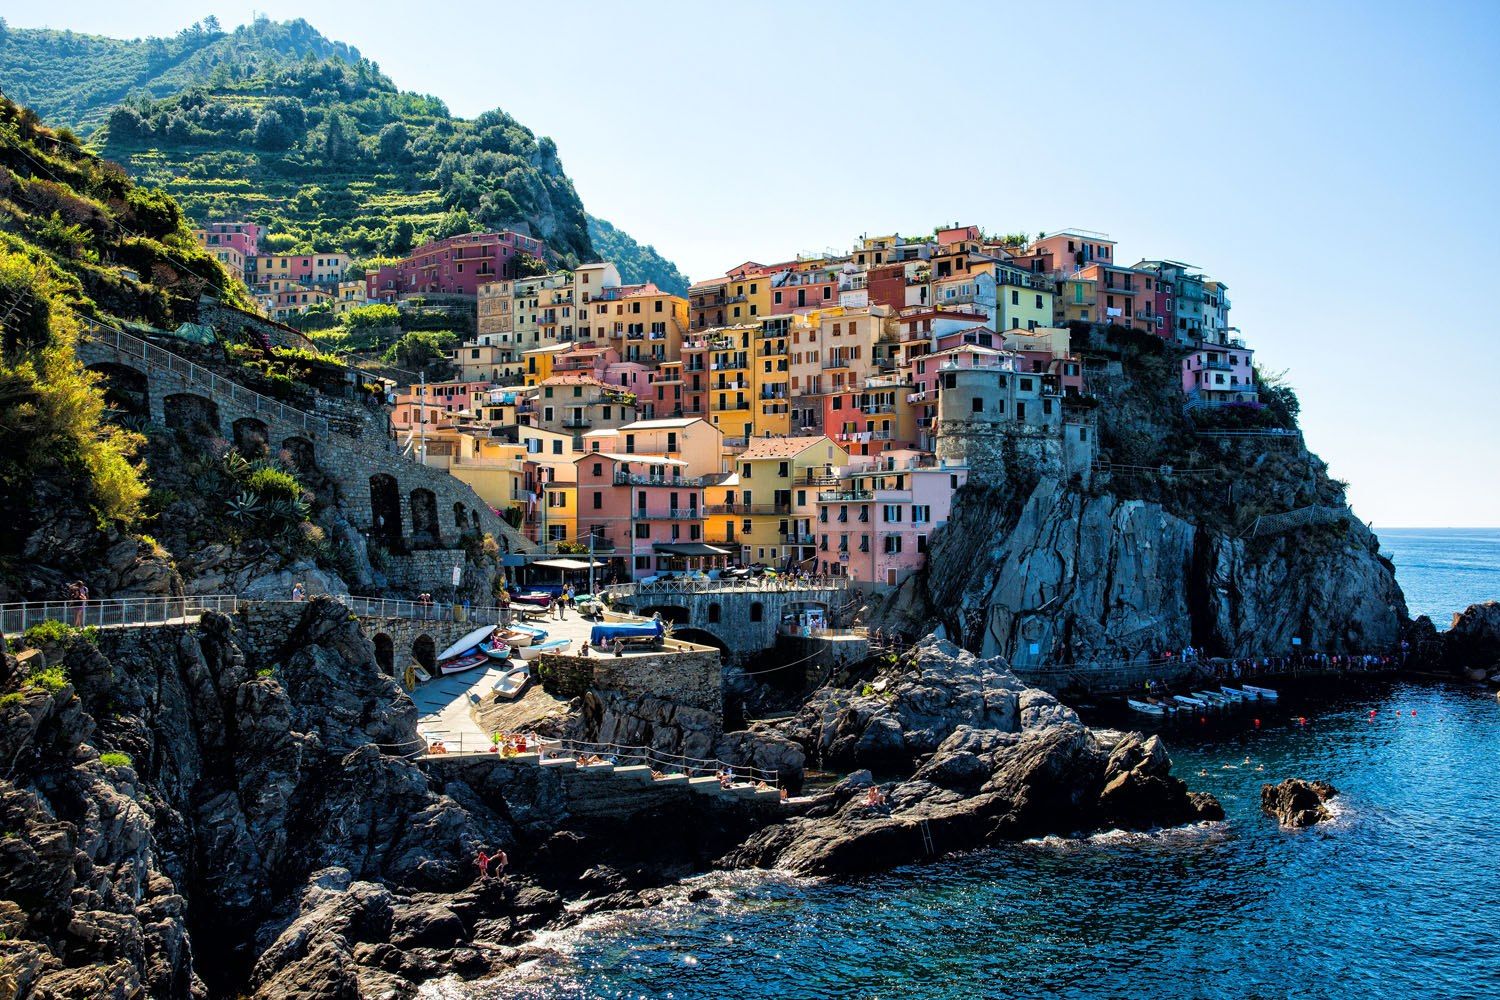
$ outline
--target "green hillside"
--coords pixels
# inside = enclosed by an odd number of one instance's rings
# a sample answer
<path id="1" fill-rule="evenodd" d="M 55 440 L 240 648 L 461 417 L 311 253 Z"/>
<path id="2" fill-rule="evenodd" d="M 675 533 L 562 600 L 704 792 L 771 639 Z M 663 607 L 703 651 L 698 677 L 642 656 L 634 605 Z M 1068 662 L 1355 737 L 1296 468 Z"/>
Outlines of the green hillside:
<path id="1" fill-rule="evenodd" d="M 263 18 L 225 34 L 214 23 L 199 23 L 170 39 L 120 40 L 45 30 L 0 30 L 0 75 L 8 95 L 91 134 L 91 142 L 139 179 L 170 192 L 192 218 L 257 221 L 271 228 L 270 248 L 349 252 L 358 258 L 401 253 L 422 239 L 480 227 L 510 227 L 545 238 L 564 266 L 599 258 L 590 233 L 599 233 L 627 276 L 682 290 L 686 282 L 671 263 L 601 220 L 589 220 L 549 138 L 539 137 L 502 111 L 490 111 L 471 121 L 453 118 L 438 99 L 399 90 L 356 50 L 325 38 L 303 20 L 279 24 Z"/>
<path id="2" fill-rule="evenodd" d="M 681 273 L 673 263 L 660 256 L 654 247 L 640 243 L 605 220 L 590 216 L 588 222 L 590 235 L 596 255 L 601 259 L 612 261 L 618 266 L 623 280 L 631 283 L 649 281 L 666 291 L 685 296 L 689 285 L 688 278 Z"/>

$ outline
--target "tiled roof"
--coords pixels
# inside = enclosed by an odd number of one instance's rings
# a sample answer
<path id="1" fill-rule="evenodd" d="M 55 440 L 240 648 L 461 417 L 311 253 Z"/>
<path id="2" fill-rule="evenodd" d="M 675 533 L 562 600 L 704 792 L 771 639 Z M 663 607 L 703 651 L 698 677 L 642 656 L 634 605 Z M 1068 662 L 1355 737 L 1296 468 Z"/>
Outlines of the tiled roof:
<path id="1" fill-rule="evenodd" d="M 746 449 L 738 458 L 743 459 L 785 458 L 795 456 L 819 443 L 828 442 L 828 438 L 823 435 L 776 438 L 753 438 Z"/>

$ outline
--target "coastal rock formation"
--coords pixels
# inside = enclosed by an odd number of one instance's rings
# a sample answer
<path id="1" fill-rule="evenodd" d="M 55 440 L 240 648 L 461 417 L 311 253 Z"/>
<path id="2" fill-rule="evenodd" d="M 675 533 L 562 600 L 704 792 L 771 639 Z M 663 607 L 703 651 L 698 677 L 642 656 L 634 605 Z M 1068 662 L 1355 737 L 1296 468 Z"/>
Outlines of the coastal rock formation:
<path id="1" fill-rule="evenodd" d="M 1500 602 L 1491 600 L 1473 605 L 1454 615 L 1450 629 L 1443 634 L 1444 656 L 1449 665 L 1456 668 L 1480 669 L 1489 672 L 1500 668 Z"/>
<path id="2" fill-rule="evenodd" d="M 434 792 L 417 766 L 379 751 L 415 741 L 415 707 L 375 665 L 373 649 L 341 605 L 321 599 L 310 603 L 291 631 L 243 616 L 206 615 L 199 625 L 101 631 L 94 642 L 76 634 L 24 660 L 7 656 L 3 676 L 10 693 L 0 700 L 0 754 L 13 765 L 0 783 L 0 828 L 15 835 L 0 839 L 0 918 L 8 927 L 0 952 L 22 995 L 149 995 L 174 998 L 242 987 L 253 966 L 260 995 L 347 996 L 349 982 L 381 978 L 360 964 L 417 982 L 426 967 L 397 966 L 358 948 L 388 911 L 395 936 L 409 907 L 439 902 L 420 894 L 466 892 L 476 846 L 514 839 L 507 821 L 469 800 Z M 481 956 L 452 960 L 460 974 L 483 974 L 491 964 Z M 506 905 L 468 903 L 476 918 L 502 918 Z M 348 884 L 331 890 L 329 868 L 347 872 Z M 431 962 L 431 975 L 449 971 L 447 954 Z M 256 955 L 275 941 L 283 942 L 270 957 Z"/>
<path id="3" fill-rule="evenodd" d="M 910 778 L 889 785 L 872 801 L 870 771 L 856 771 L 833 789 L 799 805 L 795 819 L 759 832 L 721 862 L 731 866 L 778 866 L 809 874 L 848 874 L 877 870 L 939 854 L 1044 834 L 1069 834 L 1104 827 L 1142 829 L 1224 818 L 1212 796 L 1190 794 L 1183 782 L 1170 776 L 1171 762 L 1159 738 L 1129 734 L 1107 737 L 1082 727 L 1075 714 L 1047 693 L 1025 687 L 998 659 L 981 660 L 947 642 L 930 637 L 922 641 L 900 675 L 884 677 L 884 691 L 856 696 L 824 688 L 786 730 L 814 753 L 846 764 L 887 767 L 922 759 Z"/>
<path id="4" fill-rule="evenodd" d="M 1284 827 L 1303 828 L 1331 819 L 1332 814 L 1325 803 L 1339 794 L 1334 787 L 1323 781 L 1308 781 L 1293 778 L 1285 780 L 1278 785 L 1264 784 L 1261 790 L 1261 811 L 1274 818 Z"/>
<path id="5" fill-rule="evenodd" d="M 1075 713 L 1050 694 L 1024 685 L 999 658 L 981 659 L 947 641 L 929 636 L 915 647 L 901 668 L 858 693 L 836 688 L 823 688 L 813 694 L 783 732 L 826 766 L 866 767 L 881 770 L 908 767 L 919 757 L 932 753 L 958 727 L 1010 732 L 1079 722 Z"/>

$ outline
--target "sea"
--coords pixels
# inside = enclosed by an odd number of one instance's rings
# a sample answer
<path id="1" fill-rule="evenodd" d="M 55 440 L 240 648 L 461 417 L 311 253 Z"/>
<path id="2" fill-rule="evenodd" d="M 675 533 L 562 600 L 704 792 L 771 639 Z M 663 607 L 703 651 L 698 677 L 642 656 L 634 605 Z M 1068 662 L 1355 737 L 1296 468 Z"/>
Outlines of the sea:
<path id="1" fill-rule="evenodd" d="M 489 984 L 430 983 L 428 997 L 501 998 L 885 998 L 915 1000 L 962 997 L 1167 998 L 1500 998 L 1500 706 L 1492 686 L 1430 681 L 1361 679 L 1331 689 L 1283 686 L 1278 703 L 1257 703 L 1222 715 L 1157 723 L 1170 747 L 1175 773 L 1223 802 L 1226 821 L 1163 832 L 1049 838 L 941 858 L 931 863 L 849 881 L 819 881 L 761 872 L 717 873 L 691 883 L 710 891 L 708 900 L 688 902 L 686 886 L 671 890 L 660 908 L 597 916 L 538 940 L 543 956 Z M 1412 608 L 1445 623 L 1453 610 L 1500 595 L 1500 532 L 1423 530 L 1380 532 Z M 1339 788 L 1333 821 L 1302 831 L 1285 831 L 1259 811 L 1260 786 L 1289 777 L 1323 778 Z M 1089 724 L 1153 728 L 1149 718 L 1084 710 Z"/>

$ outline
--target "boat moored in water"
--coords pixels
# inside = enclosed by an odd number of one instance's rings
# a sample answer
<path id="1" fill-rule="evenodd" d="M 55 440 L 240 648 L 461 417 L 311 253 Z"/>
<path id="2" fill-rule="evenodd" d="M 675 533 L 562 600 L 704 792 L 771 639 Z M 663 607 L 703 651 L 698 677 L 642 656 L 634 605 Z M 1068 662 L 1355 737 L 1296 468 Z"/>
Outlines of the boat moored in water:
<path id="1" fill-rule="evenodd" d="M 1273 701 L 1278 699 L 1278 694 L 1275 690 L 1253 686 L 1247 684 L 1242 686 L 1243 692 L 1260 700 L 1269 700 Z"/>
<path id="2" fill-rule="evenodd" d="M 1199 699 L 1182 695 L 1174 695 L 1173 700 L 1179 704 L 1197 708 L 1206 708 L 1207 704 Z"/>
<path id="3" fill-rule="evenodd" d="M 1155 703 L 1140 701 L 1135 699 L 1127 698 L 1127 706 L 1134 710 L 1146 714 L 1160 716 L 1166 714 L 1166 710 L 1164 706 Z"/>

